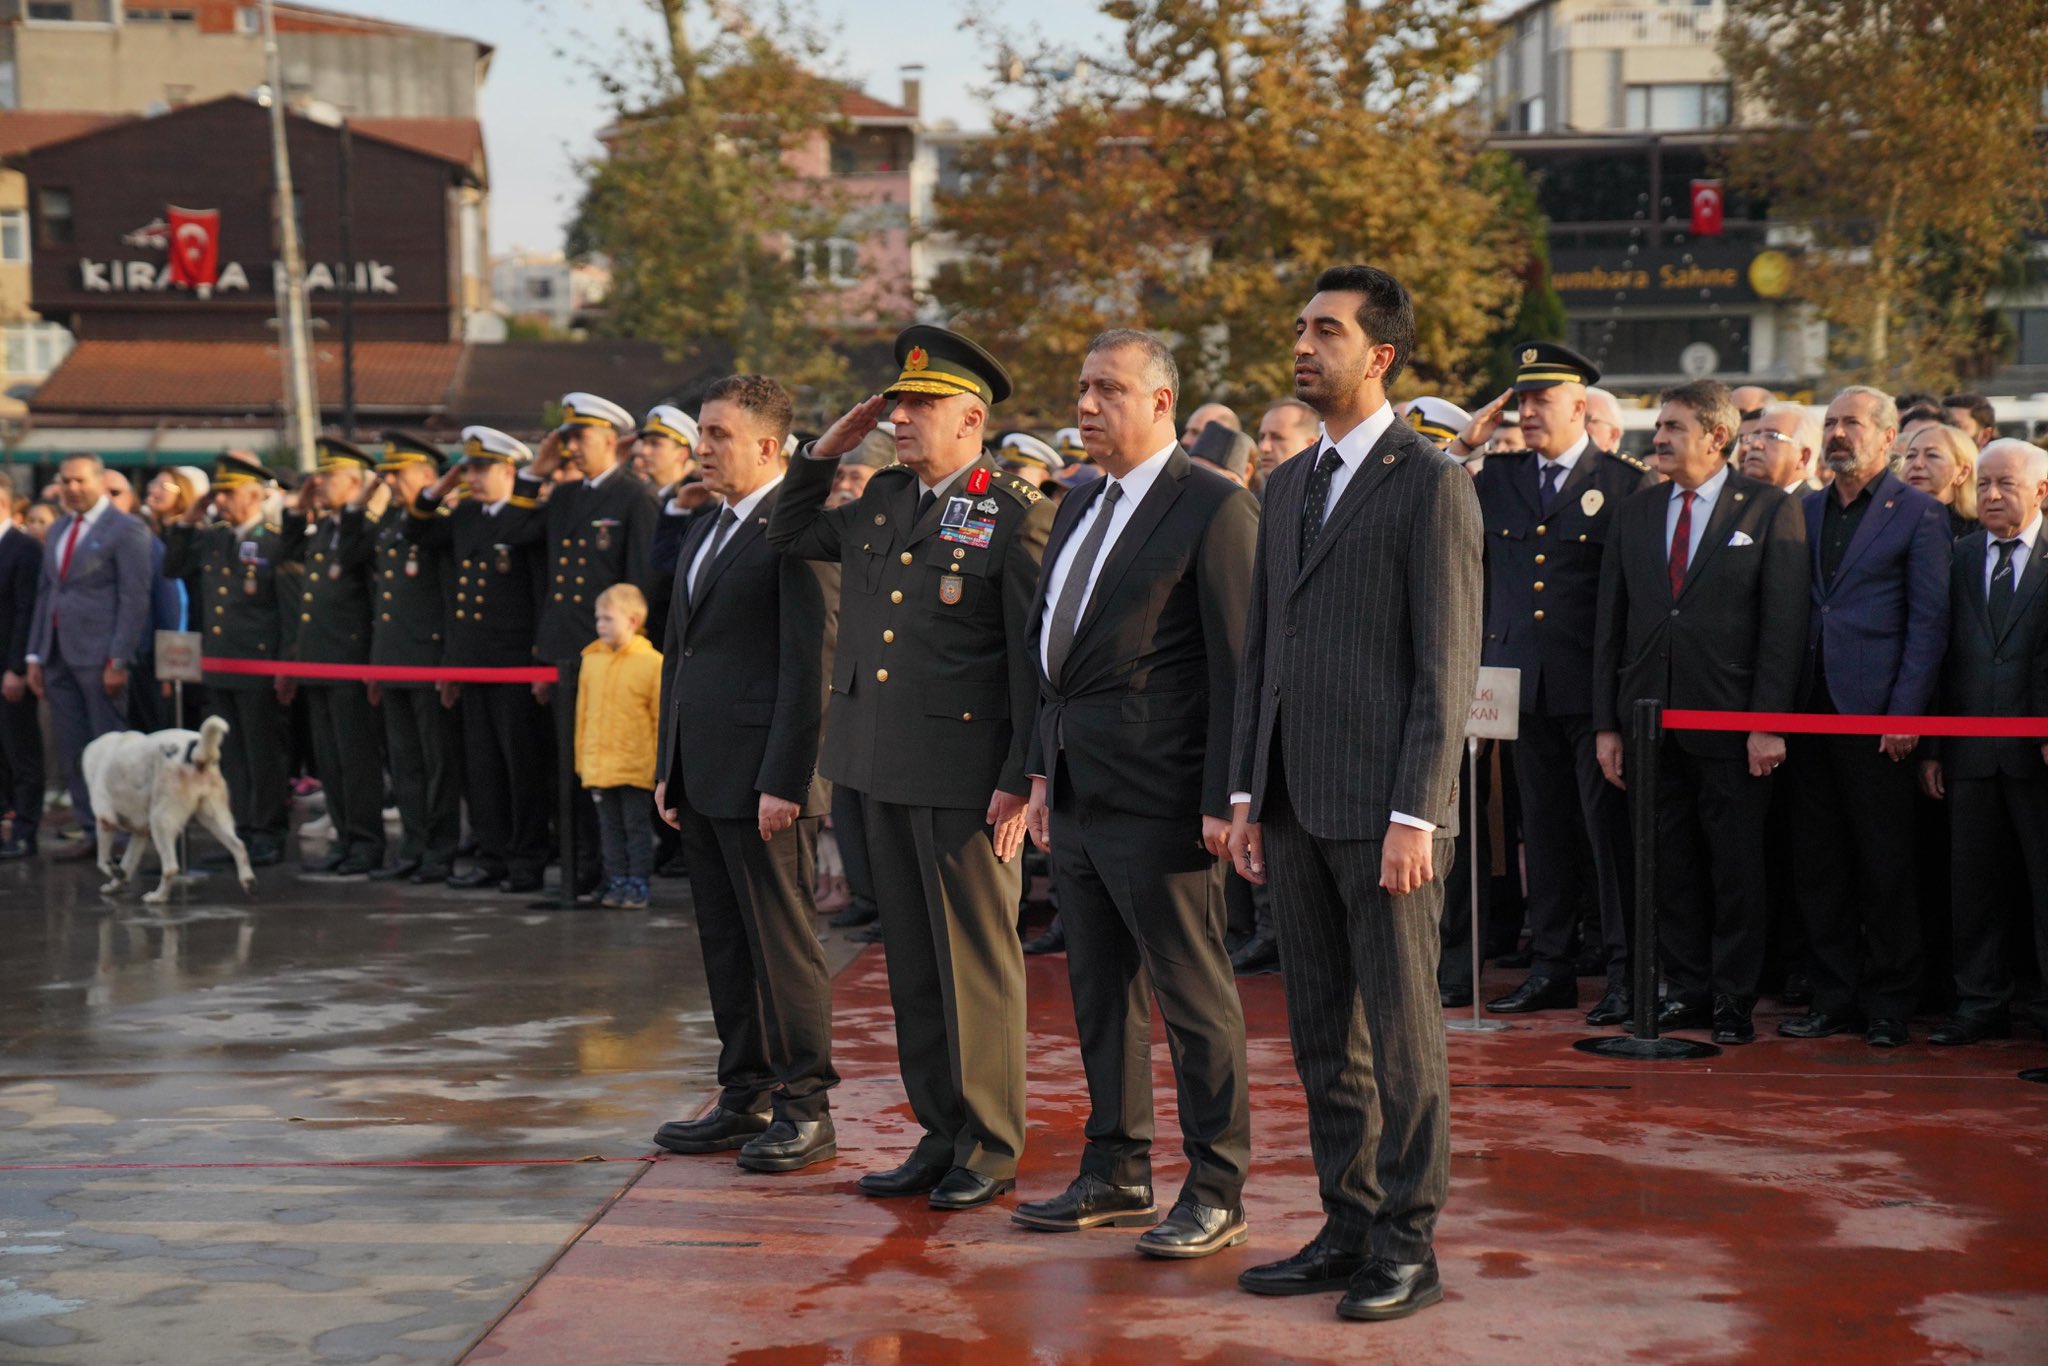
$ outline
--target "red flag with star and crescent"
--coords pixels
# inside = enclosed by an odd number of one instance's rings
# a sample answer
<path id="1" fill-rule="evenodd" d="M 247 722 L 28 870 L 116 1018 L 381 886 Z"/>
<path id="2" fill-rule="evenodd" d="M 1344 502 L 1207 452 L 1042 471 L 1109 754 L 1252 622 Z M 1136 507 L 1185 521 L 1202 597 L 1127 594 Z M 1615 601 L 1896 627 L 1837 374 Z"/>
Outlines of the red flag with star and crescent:
<path id="1" fill-rule="evenodd" d="M 1703 179 L 1691 181 L 1691 233 L 1696 236 L 1720 236 L 1723 231 L 1725 201 L 1722 183 L 1719 179 Z"/>
<path id="2" fill-rule="evenodd" d="M 173 284 L 207 292 L 217 282 L 219 259 L 219 233 L 220 215 L 218 210 L 192 210 L 171 206 L 167 210 L 167 233 L 170 279 Z"/>

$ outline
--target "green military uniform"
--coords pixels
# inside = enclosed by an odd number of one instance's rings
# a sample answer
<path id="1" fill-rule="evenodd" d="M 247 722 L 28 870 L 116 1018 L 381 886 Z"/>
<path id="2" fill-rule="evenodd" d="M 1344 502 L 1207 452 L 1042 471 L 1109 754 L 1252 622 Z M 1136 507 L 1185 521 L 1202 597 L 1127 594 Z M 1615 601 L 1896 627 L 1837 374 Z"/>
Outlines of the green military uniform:
<path id="1" fill-rule="evenodd" d="M 304 683 L 315 763 L 336 834 L 327 857 L 308 863 L 306 870 L 356 876 L 382 868 L 385 849 L 383 820 L 384 782 L 378 738 L 382 729 L 363 682 L 312 681 Z M 307 572 L 301 594 L 296 659 L 306 663 L 362 665 L 370 662 L 372 544 L 363 529 L 361 509 L 349 509 L 311 521 L 293 511 L 283 519 L 286 547 L 298 550 Z M 321 474 L 352 466 L 369 476 L 374 463 L 368 455 L 348 443 L 323 437 L 319 444 Z"/>
<path id="2" fill-rule="evenodd" d="M 166 529 L 164 571 L 167 578 L 192 578 L 198 587 L 191 618 L 206 657 L 276 661 L 288 657 L 295 641 L 302 570 L 288 555 L 279 524 L 259 517 L 245 525 L 174 523 Z M 287 723 L 272 677 L 206 671 L 209 714 L 223 717 L 230 725 L 221 760 L 238 831 L 256 865 L 274 864 L 282 859 L 287 829 Z M 215 490 L 276 481 L 261 465 L 231 454 L 218 459 L 211 481 Z"/>
<path id="3" fill-rule="evenodd" d="M 394 799 L 402 825 L 397 861 L 385 874 L 422 884 L 450 877 L 460 836 L 460 741 L 454 712 L 443 706 L 433 683 L 383 682 L 380 703 Z M 412 511 L 394 498 L 379 515 L 361 514 L 362 533 L 370 539 L 375 577 L 370 659 L 373 665 L 432 668 L 442 665 L 447 614 L 452 608 L 454 575 L 448 546 L 428 544 L 406 530 Z M 377 469 L 381 474 L 424 463 L 439 473 L 443 455 L 433 443 L 404 432 L 387 431 Z"/>
<path id="4" fill-rule="evenodd" d="M 985 455 L 947 479 L 920 517 L 921 484 L 905 466 L 878 471 L 856 503 L 823 511 L 837 462 L 812 458 L 805 450 L 792 466 L 770 521 L 769 540 L 785 553 L 842 565 L 841 610 L 820 772 L 862 793 L 904 1082 L 914 1114 L 925 1130 L 911 1161 L 942 1170 L 956 1167 L 998 1182 L 1012 1181 L 1024 1139 L 1024 989 L 1022 956 L 1014 925 L 1022 865 L 996 859 L 985 815 L 994 792 L 1027 793 L 1023 756 L 1037 697 L 1036 663 L 1027 631 L 1054 505 L 1025 480 L 1002 471 Z M 973 344 L 936 328 L 918 327 L 897 339 L 902 375 L 889 393 L 976 394 L 992 404 L 1009 392 L 1001 367 Z"/>

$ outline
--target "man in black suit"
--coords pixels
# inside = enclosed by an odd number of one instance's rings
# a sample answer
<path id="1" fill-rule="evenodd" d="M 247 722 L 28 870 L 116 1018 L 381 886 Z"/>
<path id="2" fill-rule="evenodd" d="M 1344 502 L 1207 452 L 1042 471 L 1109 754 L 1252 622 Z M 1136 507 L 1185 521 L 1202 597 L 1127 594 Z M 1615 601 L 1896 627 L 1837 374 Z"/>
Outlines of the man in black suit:
<path id="1" fill-rule="evenodd" d="M 1794 703 L 1810 604 L 1807 553 L 1802 510 L 1783 490 L 1735 472 L 1726 459 L 1739 418 L 1726 388 L 1709 379 L 1664 391 L 1653 444 L 1653 462 L 1671 482 L 1633 496 L 1616 512 L 1603 561 L 1594 649 L 1594 713 L 1599 761 L 1608 783 L 1626 789 L 1625 734 L 1636 701 L 1653 697 L 1672 707 L 1785 713 Z M 1659 943 L 1668 989 L 1658 1022 L 1665 1029 L 1712 1027 L 1718 1044 L 1753 1041 L 1751 1015 L 1764 962 L 1768 900 L 1761 857 L 1774 770 L 1785 761 L 1782 735 L 1672 730 L 1662 739 L 1657 800 Z"/>
<path id="2" fill-rule="evenodd" d="M 764 1173 L 796 1170 L 837 1154 L 827 1092 L 838 1080 L 831 1062 L 831 990 L 825 960 L 812 927 L 816 829 L 830 802 L 829 785 L 815 775 L 837 606 L 838 566 L 782 557 L 764 536 L 787 467 L 782 445 L 791 421 L 792 400 L 780 383 L 760 375 L 734 375 L 711 385 L 697 423 L 702 479 L 719 500 L 696 519 L 681 549 L 665 645 L 656 806 L 681 833 L 720 1048 L 718 1103 L 701 1119 L 664 1124 L 654 1140 L 669 1151 L 692 1153 L 739 1149 L 739 1166 Z"/>
<path id="3" fill-rule="evenodd" d="M 1198 466 L 1174 439 L 1173 415 L 1180 380 L 1169 349 L 1149 333 L 1117 329 L 1095 338 L 1082 365 L 1078 414 L 1083 441 L 1106 477 L 1059 504 L 1032 621 L 1041 695 L 1026 761 L 1033 785 L 1026 823 L 1050 859 L 1067 941 L 1068 969 L 1091 1104 L 1080 1174 L 1059 1197 L 1020 1204 L 1012 1217 L 1024 1226 L 1061 1231 L 1154 1221 L 1149 1162 L 1153 1125 L 1149 983 L 1169 1033 L 1189 1172 L 1170 1214 L 1137 1240 L 1138 1251 L 1159 1257 L 1197 1258 L 1246 1239 L 1241 1197 L 1251 1146 L 1243 1017 L 1225 944 L 1223 864 L 1229 827 L 1228 752 L 1258 516 L 1257 500 L 1227 476 Z"/>
<path id="4" fill-rule="evenodd" d="M 1436 981 L 1443 875 L 1451 855 L 1458 765 L 1478 668 L 1482 617 L 1482 519 L 1469 475 L 1396 418 L 1384 395 L 1414 347 L 1413 302 L 1397 279 L 1369 266 L 1325 270 L 1296 324 L 1295 389 L 1324 419 L 1318 445 L 1282 466 L 1268 485 L 1254 574 L 1232 749 L 1232 860 L 1250 881 L 1272 877 L 1290 1034 L 1308 1108 L 1310 1140 L 1326 1219 L 1319 1235 L 1292 1257 L 1244 1272 L 1238 1283 L 1254 1293 L 1295 1294 L 1347 1287 L 1338 1313 L 1358 1319 L 1400 1318 L 1442 1298 L 1431 1240 L 1448 1187 L 1448 1070 Z"/>
<path id="5" fill-rule="evenodd" d="M 2038 974 L 2029 1010 L 2038 1029 L 2048 1029 L 2048 864 L 2048 737 L 2038 738 L 1942 738 L 1921 765 L 1923 790 L 1948 801 L 1954 842 L 1951 872 L 1957 1011 L 1929 1035 L 1931 1044 L 1959 1045 L 2008 1036 L 2015 975 L 2008 954 L 2012 921 L 2030 919 Z M 2042 540 L 2042 503 L 2048 496 L 2048 450 L 2005 438 L 1985 446 L 1976 471 L 1980 530 L 1955 542 L 1951 567 L 1950 639 L 1936 708 L 1944 715 L 1992 716 L 2048 715 L 2048 544 Z"/>
<path id="6" fill-rule="evenodd" d="M 629 582 L 646 594 L 657 511 L 650 487 L 620 460 L 619 443 L 634 433 L 633 419 L 622 407 L 594 394 L 573 391 L 562 399 L 563 425 L 545 439 L 529 470 L 518 475 L 519 493 L 540 503 L 543 489 L 565 465 L 582 474 L 550 489 L 528 536 L 545 547 L 547 563 L 534 656 L 540 663 L 557 666 L 580 661 L 581 652 L 595 637 L 596 597 L 616 583 Z M 564 868 L 559 909 L 594 905 L 594 893 L 603 878 L 594 805 L 574 801 L 576 868 Z M 535 697 L 553 710 L 558 751 L 575 726 L 576 698 L 573 684 L 558 694 L 553 684 L 535 685 Z"/>
<path id="7" fill-rule="evenodd" d="M 1520 713 L 1514 760 L 1526 846 L 1531 965 L 1528 977 L 1513 993 L 1488 1003 L 1489 1010 L 1506 1013 L 1575 1008 L 1579 1002 L 1573 941 L 1582 903 L 1596 908 L 1606 992 L 1587 1017 L 1589 1024 L 1618 1023 L 1629 1016 L 1628 935 L 1633 909 L 1633 869 L 1625 798 L 1603 780 L 1594 750 L 1592 644 L 1599 578 L 1609 524 L 1622 501 L 1652 480 L 1645 467 L 1631 456 L 1595 448 L 1586 430 L 1587 392 L 1600 372 L 1580 354 L 1553 342 L 1523 342 L 1512 393 L 1527 449 L 1489 454 L 1474 481 L 1485 519 L 1488 597 L 1483 663 L 1520 670 Z M 1486 446 L 1510 393 L 1483 408 L 1447 450 L 1462 461 Z"/>
<path id="8" fill-rule="evenodd" d="M 13 827 L 0 847 L 0 861 L 34 856 L 44 797 L 42 741 L 37 714 L 37 700 L 28 689 L 26 655 L 42 566 L 43 548 L 34 536 L 11 520 L 13 490 L 10 476 L 0 470 L 0 776 L 0 808 L 13 811 Z"/>

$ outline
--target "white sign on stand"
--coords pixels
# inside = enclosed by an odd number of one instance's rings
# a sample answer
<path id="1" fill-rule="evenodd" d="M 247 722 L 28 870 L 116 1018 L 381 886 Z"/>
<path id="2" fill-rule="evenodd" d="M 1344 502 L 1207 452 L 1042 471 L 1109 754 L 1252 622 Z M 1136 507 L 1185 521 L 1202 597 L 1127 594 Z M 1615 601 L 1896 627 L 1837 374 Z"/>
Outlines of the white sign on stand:
<path id="1" fill-rule="evenodd" d="M 202 654 L 202 636 L 197 632 L 187 632 L 161 630 L 154 632 L 155 674 L 160 681 L 197 684 L 203 681 Z"/>
<path id="2" fill-rule="evenodd" d="M 1467 847 L 1476 851 L 1479 820 L 1477 768 L 1481 740 L 1511 740 L 1517 738 L 1519 713 L 1519 670 L 1511 668 L 1480 667 L 1466 726 L 1467 752 L 1466 794 L 1468 805 L 1468 828 L 1474 836 Z M 1510 1028 L 1506 1021 L 1483 1018 L 1479 1004 L 1482 994 L 1480 989 L 1482 941 L 1479 919 L 1480 881 L 1489 872 L 1474 866 L 1469 872 L 1471 929 L 1470 934 L 1472 1001 L 1471 1018 L 1446 1021 L 1449 1030 L 1466 1033 L 1493 1033 Z"/>

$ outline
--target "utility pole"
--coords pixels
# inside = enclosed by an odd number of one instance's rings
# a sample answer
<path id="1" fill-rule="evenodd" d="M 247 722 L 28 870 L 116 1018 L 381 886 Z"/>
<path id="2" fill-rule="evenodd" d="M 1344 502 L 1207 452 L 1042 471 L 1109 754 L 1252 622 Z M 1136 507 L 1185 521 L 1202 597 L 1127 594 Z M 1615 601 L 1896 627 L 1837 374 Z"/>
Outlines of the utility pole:
<path id="1" fill-rule="evenodd" d="M 274 182 L 279 222 L 280 253 L 283 278 L 280 293 L 280 342 L 284 360 L 288 435 L 294 449 L 294 463 L 301 472 L 310 472 L 314 467 L 319 413 L 312 374 L 304 266 L 286 136 L 285 89 L 272 0 L 261 0 L 267 82 L 269 86 Z"/>
<path id="2" fill-rule="evenodd" d="M 342 377 L 342 439 L 353 442 L 356 436 L 356 389 L 354 308 L 357 266 L 354 243 L 352 132 L 345 116 L 339 126 L 339 237 L 341 254 L 340 321 Z"/>

